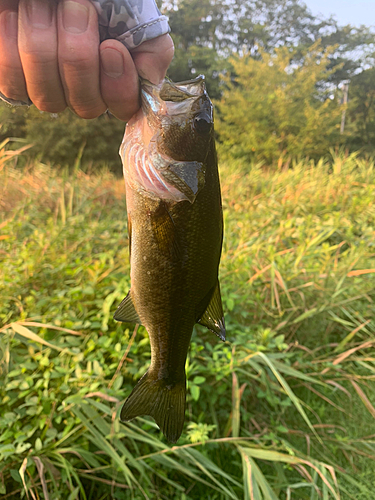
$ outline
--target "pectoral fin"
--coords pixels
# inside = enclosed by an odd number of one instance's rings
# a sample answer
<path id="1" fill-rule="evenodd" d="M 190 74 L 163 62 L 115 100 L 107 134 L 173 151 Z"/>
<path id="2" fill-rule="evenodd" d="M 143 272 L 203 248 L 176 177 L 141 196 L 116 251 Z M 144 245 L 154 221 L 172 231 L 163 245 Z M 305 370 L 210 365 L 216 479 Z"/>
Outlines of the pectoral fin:
<path id="1" fill-rule="evenodd" d="M 196 161 L 188 161 L 184 162 L 176 161 L 158 152 L 157 144 L 160 137 L 156 134 L 149 143 L 147 154 L 148 161 L 147 167 L 153 190 L 160 198 L 167 199 L 174 201 L 182 201 L 187 200 L 191 203 L 194 203 L 196 197 L 199 192 L 205 185 L 205 168 L 204 164 Z"/>
<path id="2" fill-rule="evenodd" d="M 214 292 L 209 304 L 206 310 L 202 316 L 197 322 L 202 325 L 206 327 L 214 333 L 224 342 L 226 338 L 226 333 L 224 316 L 221 297 L 220 290 L 219 282 L 218 281 Z"/>
<path id="3" fill-rule="evenodd" d="M 194 203 L 195 199 L 199 192 L 204 186 L 205 182 L 205 169 L 203 164 L 199 162 L 176 162 L 170 164 L 166 170 L 161 173 L 166 180 L 166 181 L 172 185 L 185 195 L 190 203 Z"/>
<path id="4" fill-rule="evenodd" d="M 117 309 L 114 315 L 114 319 L 121 322 L 135 323 L 142 324 L 137 312 L 136 312 L 131 296 L 130 290 L 128 294 L 125 298 L 120 304 Z"/>

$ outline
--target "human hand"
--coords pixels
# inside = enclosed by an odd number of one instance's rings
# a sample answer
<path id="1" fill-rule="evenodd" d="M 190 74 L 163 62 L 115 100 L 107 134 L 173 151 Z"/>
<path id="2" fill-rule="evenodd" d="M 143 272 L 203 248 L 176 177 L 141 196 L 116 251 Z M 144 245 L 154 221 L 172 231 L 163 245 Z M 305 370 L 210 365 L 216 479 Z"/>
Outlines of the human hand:
<path id="1" fill-rule="evenodd" d="M 173 56 L 174 49 L 171 37 L 167 34 L 145 42 L 130 53 L 120 41 L 110 39 L 100 43 L 97 11 L 89 0 L 62 0 L 58 4 L 53 0 L 0 0 L 0 91 L 8 98 L 21 101 L 27 101 L 29 97 L 35 106 L 42 111 L 57 113 L 61 112 L 68 106 L 80 117 L 88 119 L 97 117 L 108 109 L 121 120 L 127 121 L 139 108 L 139 75 L 158 84 L 164 77 Z"/>

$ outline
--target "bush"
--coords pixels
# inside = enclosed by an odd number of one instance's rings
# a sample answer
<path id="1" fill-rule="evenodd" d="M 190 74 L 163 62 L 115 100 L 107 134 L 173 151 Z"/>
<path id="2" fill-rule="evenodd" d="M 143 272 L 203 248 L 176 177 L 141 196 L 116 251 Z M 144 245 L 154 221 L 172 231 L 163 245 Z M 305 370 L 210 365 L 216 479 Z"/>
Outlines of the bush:
<path id="1" fill-rule="evenodd" d="M 27 153 L 27 159 L 29 163 L 36 160 L 53 165 L 56 169 L 68 167 L 72 168 L 75 163 L 78 150 L 82 149 L 81 165 L 86 171 L 94 168 L 100 171 L 104 166 L 120 176 L 122 170 L 122 166 L 118 151 L 124 134 L 125 124 L 117 119 L 113 115 L 105 114 L 93 120 L 83 120 L 69 110 L 57 115 L 41 112 L 34 107 L 26 108 L 11 108 L 0 101 L 0 123 L 3 123 L 0 133 L 0 140 L 11 137 L 20 137 L 33 146 Z"/>

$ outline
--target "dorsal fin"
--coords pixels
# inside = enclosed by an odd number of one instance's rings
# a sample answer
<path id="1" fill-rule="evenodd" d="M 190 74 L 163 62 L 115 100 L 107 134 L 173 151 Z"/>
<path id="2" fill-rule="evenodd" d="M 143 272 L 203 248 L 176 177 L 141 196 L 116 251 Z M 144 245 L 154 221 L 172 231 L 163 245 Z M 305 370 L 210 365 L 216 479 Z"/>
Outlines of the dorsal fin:
<path id="1" fill-rule="evenodd" d="M 114 315 L 114 319 L 118 321 L 132 323 L 137 323 L 140 325 L 142 324 L 137 312 L 136 312 L 131 296 L 130 290 L 128 294 L 125 298 L 120 304 L 117 309 Z"/>
<path id="2" fill-rule="evenodd" d="M 206 327 L 214 333 L 224 342 L 226 338 L 226 333 L 224 316 L 221 297 L 220 290 L 219 282 L 218 281 L 214 292 L 209 304 L 206 310 L 202 316 L 197 322 L 202 325 Z"/>

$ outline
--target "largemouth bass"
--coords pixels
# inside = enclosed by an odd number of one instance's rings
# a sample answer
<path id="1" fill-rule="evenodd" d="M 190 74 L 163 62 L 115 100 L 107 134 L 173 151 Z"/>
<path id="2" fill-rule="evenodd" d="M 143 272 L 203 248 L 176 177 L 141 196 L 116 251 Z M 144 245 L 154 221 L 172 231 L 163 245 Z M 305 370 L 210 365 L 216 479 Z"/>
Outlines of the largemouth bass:
<path id="1" fill-rule="evenodd" d="M 149 335 L 151 347 L 151 365 L 135 387 L 122 408 L 121 419 L 127 421 L 141 415 L 152 416 L 168 440 L 175 443 L 182 433 L 185 411 L 186 387 L 185 364 L 194 324 L 201 323 L 225 341 L 225 326 L 218 277 L 223 234 L 222 206 L 214 136 L 212 104 L 205 89 L 204 77 L 177 84 L 167 80 L 157 86 L 143 81 L 141 89 L 142 107 L 127 125 L 120 153 L 123 161 L 127 203 L 131 274 L 131 290 L 116 311 L 114 318 L 119 321 L 138 323 L 144 325 Z"/>

